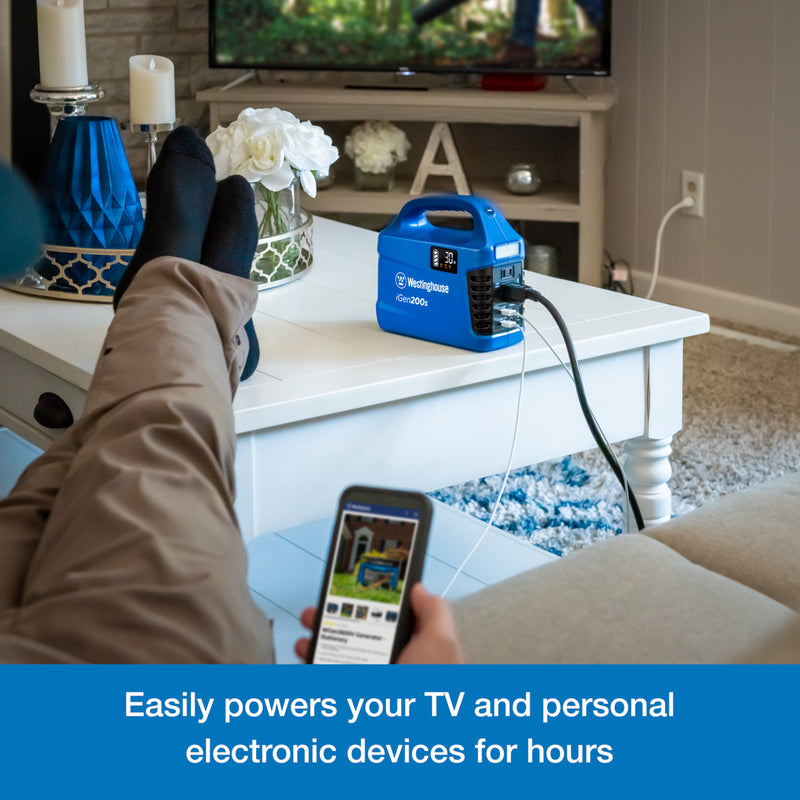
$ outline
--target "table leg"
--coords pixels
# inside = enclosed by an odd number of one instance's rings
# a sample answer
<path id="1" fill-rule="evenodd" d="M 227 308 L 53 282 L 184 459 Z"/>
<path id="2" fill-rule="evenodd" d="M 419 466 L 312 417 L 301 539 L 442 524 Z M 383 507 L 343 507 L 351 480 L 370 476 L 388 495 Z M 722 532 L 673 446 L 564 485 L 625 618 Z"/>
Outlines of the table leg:
<path id="1" fill-rule="evenodd" d="M 626 441 L 624 445 L 625 460 L 624 471 L 639 503 L 646 526 L 667 521 L 671 515 L 671 492 L 668 483 L 672 473 L 669 457 L 672 451 L 671 444 L 672 436 L 662 438 L 637 437 Z"/>

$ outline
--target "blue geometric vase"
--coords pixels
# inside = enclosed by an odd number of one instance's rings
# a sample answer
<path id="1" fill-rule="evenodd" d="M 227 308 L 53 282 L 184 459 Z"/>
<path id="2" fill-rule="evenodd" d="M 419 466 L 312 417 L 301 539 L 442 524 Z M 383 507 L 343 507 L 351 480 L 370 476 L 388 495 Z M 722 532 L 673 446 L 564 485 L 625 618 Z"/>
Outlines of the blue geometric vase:
<path id="1" fill-rule="evenodd" d="M 36 267 L 36 272 L 44 278 L 47 290 L 71 295 L 70 299 L 82 299 L 108 302 L 140 238 L 143 226 L 142 208 L 115 120 L 109 117 L 91 116 L 62 117 L 57 126 L 46 159 L 41 192 L 45 218 L 45 254 Z"/>

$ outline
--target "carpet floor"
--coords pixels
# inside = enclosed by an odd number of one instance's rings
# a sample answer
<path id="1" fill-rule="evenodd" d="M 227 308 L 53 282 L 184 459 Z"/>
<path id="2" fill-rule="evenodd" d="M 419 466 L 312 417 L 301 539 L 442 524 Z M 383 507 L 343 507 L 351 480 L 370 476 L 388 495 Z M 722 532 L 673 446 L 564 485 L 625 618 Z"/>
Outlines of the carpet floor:
<path id="1" fill-rule="evenodd" d="M 673 439 L 672 467 L 673 515 L 679 515 L 724 495 L 800 469 L 800 339 L 712 320 L 712 333 L 686 339 L 684 353 L 684 427 Z M 623 526 L 622 491 L 599 450 L 591 450 L 562 459 L 512 471 L 494 525 L 549 551 L 560 555 L 622 532 Z M 488 521 L 503 476 L 495 475 L 433 492 L 434 497 Z"/>

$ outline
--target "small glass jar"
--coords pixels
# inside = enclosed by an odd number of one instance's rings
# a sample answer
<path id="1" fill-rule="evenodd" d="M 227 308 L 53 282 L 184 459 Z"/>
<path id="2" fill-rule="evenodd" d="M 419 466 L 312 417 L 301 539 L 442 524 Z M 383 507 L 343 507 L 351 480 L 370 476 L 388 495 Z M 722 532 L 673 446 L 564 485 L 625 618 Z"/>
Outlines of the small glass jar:
<path id="1" fill-rule="evenodd" d="M 372 172 L 366 172 L 355 167 L 354 178 L 355 189 L 362 191 L 388 191 L 393 188 L 395 176 L 395 168 L 391 167 L 384 171 L 376 173 Z"/>
<path id="2" fill-rule="evenodd" d="M 559 255 L 556 246 L 538 244 L 527 247 L 527 261 L 526 268 L 531 271 L 552 277 L 558 277 L 559 273 Z"/>
<path id="3" fill-rule="evenodd" d="M 505 186 L 510 193 L 525 195 L 534 194 L 540 190 L 542 185 L 542 180 L 537 165 L 532 163 L 520 163 L 510 167 L 506 175 Z"/>

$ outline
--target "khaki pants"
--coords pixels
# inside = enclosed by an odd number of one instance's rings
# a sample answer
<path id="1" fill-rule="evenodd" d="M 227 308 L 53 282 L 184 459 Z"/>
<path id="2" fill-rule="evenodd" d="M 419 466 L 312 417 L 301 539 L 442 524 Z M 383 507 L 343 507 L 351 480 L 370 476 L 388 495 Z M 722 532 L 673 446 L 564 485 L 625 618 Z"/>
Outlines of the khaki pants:
<path id="1" fill-rule="evenodd" d="M 248 347 L 242 327 L 253 314 L 257 294 L 253 283 L 191 262 L 164 257 L 145 264 L 125 294 L 110 327 L 93 378 L 84 415 L 23 473 L 16 487 L 0 505 L 0 660 L 15 662 L 225 662 L 272 662 L 271 625 L 254 604 L 246 584 L 246 555 L 233 507 L 235 437 L 231 404 Z"/>

